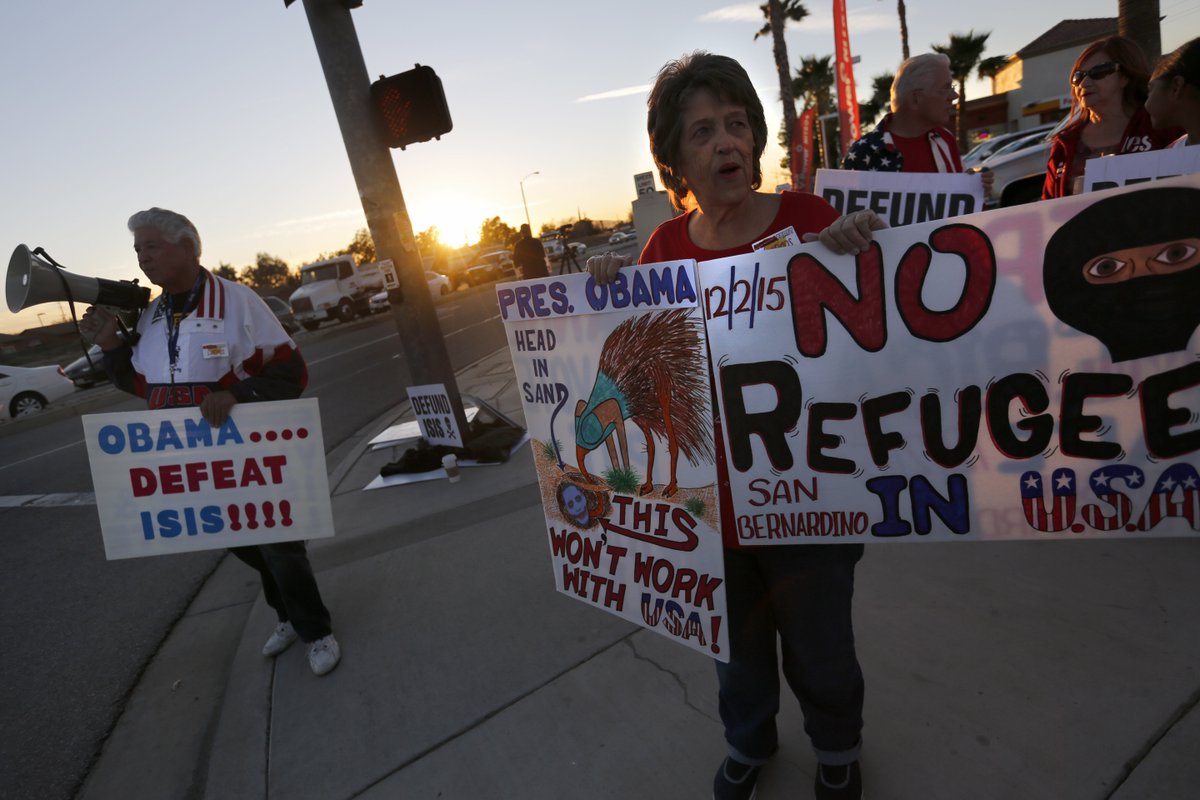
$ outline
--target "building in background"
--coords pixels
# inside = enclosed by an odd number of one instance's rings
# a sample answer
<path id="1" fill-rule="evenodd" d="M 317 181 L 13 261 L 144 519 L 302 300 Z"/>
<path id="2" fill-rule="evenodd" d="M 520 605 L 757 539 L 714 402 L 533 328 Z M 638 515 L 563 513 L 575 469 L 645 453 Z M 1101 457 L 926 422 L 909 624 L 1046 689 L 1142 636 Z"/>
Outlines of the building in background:
<path id="1" fill-rule="evenodd" d="M 662 190 L 656 190 L 653 172 L 645 172 L 634 175 L 635 189 L 637 195 L 632 204 L 633 223 L 641 238 L 643 244 L 658 225 L 674 217 L 677 213 L 671 204 L 668 193 Z"/>
<path id="2" fill-rule="evenodd" d="M 1071 102 L 1068 74 L 1077 56 L 1089 43 L 1118 33 L 1118 18 L 1064 19 L 1014 53 L 992 79 L 992 95 L 968 100 L 965 106 L 965 119 L 969 141 L 973 144 L 983 136 L 1028 129 L 1044 123 L 1056 122 L 1068 113 Z"/>

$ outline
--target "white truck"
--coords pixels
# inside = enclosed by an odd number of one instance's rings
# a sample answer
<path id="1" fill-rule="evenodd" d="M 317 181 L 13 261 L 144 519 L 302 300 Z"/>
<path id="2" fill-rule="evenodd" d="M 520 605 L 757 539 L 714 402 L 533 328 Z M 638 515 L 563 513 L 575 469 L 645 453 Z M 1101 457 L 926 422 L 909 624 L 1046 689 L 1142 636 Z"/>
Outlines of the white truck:
<path id="1" fill-rule="evenodd" d="M 335 319 L 345 322 L 368 313 L 369 297 L 384 288 L 384 278 L 377 262 L 356 267 L 353 256 L 345 255 L 305 265 L 300 268 L 301 286 L 291 294 L 289 301 L 296 319 L 307 330 L 315 330 L 324 320 Z"/>

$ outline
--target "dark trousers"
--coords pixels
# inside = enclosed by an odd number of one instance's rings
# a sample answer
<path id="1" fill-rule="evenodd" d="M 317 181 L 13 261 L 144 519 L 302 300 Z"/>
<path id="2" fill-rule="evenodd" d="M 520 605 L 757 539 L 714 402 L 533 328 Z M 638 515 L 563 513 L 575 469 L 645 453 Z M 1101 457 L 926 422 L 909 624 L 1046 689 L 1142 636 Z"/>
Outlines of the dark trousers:
<path id="1" fill-rule="evenodd" d="M 244 547 L 231 548 L 230 553 L 259 572 L 266 601 L 276 613 L 280 622 L 290 621 L 303 641 L 311 642 L 331 634 L 330 615 L 322 601 L 306 552 L 304 541 L 294 541 Z"/>
<path id="2" fill-rule="evenodd" d="M 719 684 L 719 708 L 731 754 L 743 763 L 762 764 L 778 749 L 778 736 L 775 718 L 779 709 L 780 687 L 776 639 L 782 642 L 782 668 L 785 679 L 799 701 L 804 717 L 804 727 L 822 764 L 843 764 L 857 759 L 861 735 L 864 680 L 855 652 L 852 619 L 852 604 L 855 565 L 864 552 L 860 545 L 793 545 L 725 550 L 726 584 L 731 660 L 728 664 L 716 662 Z"/>

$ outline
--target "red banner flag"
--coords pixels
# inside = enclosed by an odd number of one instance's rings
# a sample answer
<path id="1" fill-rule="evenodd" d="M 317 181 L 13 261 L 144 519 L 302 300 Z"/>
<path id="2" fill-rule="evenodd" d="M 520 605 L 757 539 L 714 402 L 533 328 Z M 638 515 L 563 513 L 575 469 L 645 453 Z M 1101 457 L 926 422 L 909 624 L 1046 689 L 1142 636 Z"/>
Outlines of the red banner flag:
<path id="1" fill-rule="evenodd" d="M 853 73 L 851 52 L 846 17 L 846 0 L 833 0 L 833 10 L 836 56 L 836 70 L 841 151 L 844 155 L 852 142 L 860 138 L 860 120 Z"/>
<path id="2" fill-rule="evenodd" d="M 815 109 L 808 108 L 798 116 L 792 135 L 793 150 L 791 163 L 792 167 L 792 186 L 797 191 L 811 191 L 812 166 L 813 162 Z"/>

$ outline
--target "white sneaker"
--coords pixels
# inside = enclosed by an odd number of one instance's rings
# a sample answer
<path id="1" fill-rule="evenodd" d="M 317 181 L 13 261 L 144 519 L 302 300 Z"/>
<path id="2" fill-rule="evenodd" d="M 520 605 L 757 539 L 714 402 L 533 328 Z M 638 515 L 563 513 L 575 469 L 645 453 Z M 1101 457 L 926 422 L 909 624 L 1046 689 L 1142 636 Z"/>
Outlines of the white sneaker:
<path id="1" fill-rule="evenodd" d="M 262 649 L 262 654 L 267 657 L 274 657 L 288 648 L 299 637 L 290 622 L 284 622 L 277 625 Z"/>
<path id="2" fill-rule="evenodd" d="M 311 670 L 317 676 L 325 675 L 334 669 L 340 661 L 340 648 L 334 636 L 330 634 L 309 644 L 308 657 Z"/>

